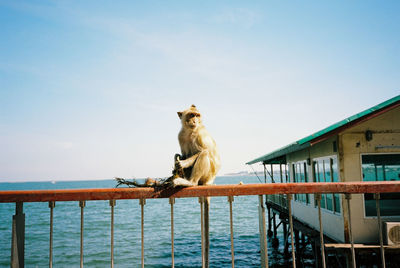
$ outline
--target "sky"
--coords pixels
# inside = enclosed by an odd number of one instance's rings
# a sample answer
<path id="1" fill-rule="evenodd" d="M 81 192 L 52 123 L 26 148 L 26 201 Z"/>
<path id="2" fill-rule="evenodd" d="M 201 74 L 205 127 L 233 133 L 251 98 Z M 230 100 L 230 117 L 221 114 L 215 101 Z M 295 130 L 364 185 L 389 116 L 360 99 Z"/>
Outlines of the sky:
<path id="1" fill-rule="evenodd" d="M 59 180 L 79 180 L 123 178 L 169 177 L 173 166 L 173 155 L 180 152 L 177 135 L 181 127 L 177 113 L 195 104 L 203 116 L 203 123 L 218 144 L 222 165 L 219 175 L 245 170 L 252 171 L 246 162 L 286 145 L 350 116 L 400 94 L 400 1 L 139 1 L 14 1 L 0 0 L 0 181 Z M 261 170 L 261 166 L 253 165 L 254 170 Z"/>

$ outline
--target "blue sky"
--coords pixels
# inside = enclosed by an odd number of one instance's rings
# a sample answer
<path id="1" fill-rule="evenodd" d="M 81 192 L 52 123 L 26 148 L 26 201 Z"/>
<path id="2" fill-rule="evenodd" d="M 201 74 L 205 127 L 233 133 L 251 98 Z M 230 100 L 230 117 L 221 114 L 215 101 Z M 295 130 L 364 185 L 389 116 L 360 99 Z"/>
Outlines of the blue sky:
<path id="1" fill-rule="evenodd" d="M 180 124 L 176 113 L 194 103 L 203 114 L 203 122 L 218 144 L 222 160 L 221 174 L 250 169 L 244 163 L 399 94 L 400 85 L 400 5 L 397 1 L 104 1 L 0 1 L 0 181 L 35 180 L 104 179 L 120 176 L 128 178 L 169 177 L 173 164 L 173 155 L 180 151 L 177 140 Z"/>

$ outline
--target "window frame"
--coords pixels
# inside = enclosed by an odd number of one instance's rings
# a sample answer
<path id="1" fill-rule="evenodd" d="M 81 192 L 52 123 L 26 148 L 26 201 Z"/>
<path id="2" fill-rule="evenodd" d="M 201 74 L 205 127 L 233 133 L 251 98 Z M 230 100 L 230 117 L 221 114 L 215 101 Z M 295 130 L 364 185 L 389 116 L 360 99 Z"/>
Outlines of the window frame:
<path id="1" fill-rule="evenodd" d="M 313 158 L 311 162 L 312 164 L 311 168 L 312 172 L 313 182 L 319 182 L 331 183 L 336 182 L 334 179 L 334 174 L 333 165 L 335 159 L 336 161 L 336 168 L 337 182 L 341 181 L 340 177 L 338 155 L 330 155 L 326 156 Z M 339 207 L 337 212 L 337 206 L 335 199 L 336 194 L 332 193 L 331 194 L 321 194 L 321 209 L 328 213 L 336 215 L 342 215 L 343 208 L 342 207 L 342 198 L 338 193 L 339 203 Z M 326 180 L 326 174 L 325 165 L 326 167 L 325 161 L 329 162 L 329 167 L 330 181 L 328 182 Z M 323 178 L 318 181 L 317 180 L 315 167 L 315 163 L 317 163 L 319 168 L 318 171 L 318 176 L 322 170 Z M 327 195 L 331 195 L 332 196 L 330 200 L 332 209 L 328 209 L 328 200 Z M 314 195 L 314 206 L 317 207 L 317 203 Z M 325 201 L 323 206 L 322 201 Z M 323 160 L 323 163 L 319 162 Z"/>
<path id="2" fill-rule="evenodd" d="M 362 156 L 367 155 L 400 155 L 400 152 L 383 152 L 379 153 L 360 153 L 360 177 L 362 183 L 364 181 L 363 174 L 363 169 L 362 164 L 363 166 L 362 157 Z M 376 216 L 367 216 L 366 213 L 365 198 L 365 194 L 362 194 L 362 199 L 363 211 L 364 219 L 376 219 L 378 218 L 377 214 Z M 386 219 L 400 219 L 400 213 L 399 215 L 389 216 L 381 215 L 381 218 Z"/>
<path id="3" fill-rule="evenodd" d="M 293 182 L 298 183 L 305 183 L 310 182 L 310 178 L 309 165 L 307 164 L 307 160 L 299 160 L 301 161 L 291 162 L 291 163 L 293 178 Z M 295 194 L 294 197 L 294 201 L 307 205 L 311 205 L 311 203 L 310 194 Z M 296 173 L 296 172 L 300 167 L 300 173 Z M 295 174 L 300 174 L 300 177 L 299 177 Z M 304 175 L 304 182 L 302 176 L 302 175 Z"/>

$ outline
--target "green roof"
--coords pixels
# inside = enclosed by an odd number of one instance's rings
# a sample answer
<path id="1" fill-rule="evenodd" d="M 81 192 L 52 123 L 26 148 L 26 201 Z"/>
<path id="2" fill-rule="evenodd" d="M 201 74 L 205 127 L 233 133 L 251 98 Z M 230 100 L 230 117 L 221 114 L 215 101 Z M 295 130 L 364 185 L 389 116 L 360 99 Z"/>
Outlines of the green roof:
<path id="1" fill-rule="evenodd" d="M 277 150 L 248 162 L 246 164 L 250 165 L 258 162 L 262 162 L 275 164 L 282 163 L 286 163 L 285 155 L 293 152 L 298 151 L 311 146 L 311 142 L 319 138 L 322 138 L 323 135 L 328 135 L 331 133 L 335 133 L 335 131 L 342 127 L 345 127 L 354 121 L 373 114 L 378 111 L 384 108 L 391 106 L 400 101 L 400 95 L 395 97 L 388 100 L 368 109 L 347 118 L 310 135 Z"/>

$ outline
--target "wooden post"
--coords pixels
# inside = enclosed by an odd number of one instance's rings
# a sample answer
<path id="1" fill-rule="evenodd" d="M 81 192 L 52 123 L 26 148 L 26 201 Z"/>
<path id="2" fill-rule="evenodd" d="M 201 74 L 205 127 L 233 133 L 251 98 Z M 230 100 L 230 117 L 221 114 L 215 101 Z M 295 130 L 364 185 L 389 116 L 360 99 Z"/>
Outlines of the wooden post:
<path id="1" fill-rule="evenodd" d="M 13 217 L 12 226 L 12 235 L 11 258 L 11 267 L 20 268 L 24 267 L 24 256 L 25 234 L 25 215 L 23 212 L 23 202 L 16 202 L 16 211 Z"/>

